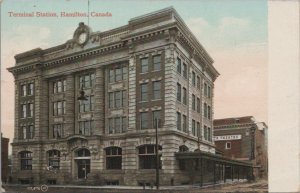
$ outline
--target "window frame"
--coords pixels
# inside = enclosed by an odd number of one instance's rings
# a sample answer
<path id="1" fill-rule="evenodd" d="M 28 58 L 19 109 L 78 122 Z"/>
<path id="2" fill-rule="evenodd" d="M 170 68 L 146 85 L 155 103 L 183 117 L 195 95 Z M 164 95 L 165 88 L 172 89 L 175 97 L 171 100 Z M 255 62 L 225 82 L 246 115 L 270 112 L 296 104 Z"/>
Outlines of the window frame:
<path id="1" fill-rule="evenodd" d="M 153 59 L 153 71 L 157 71 L 161 70 L 162 64 L 161 65 L 162 62 L 160 53 L 159 55 L 154 55 L 152 59 Z M 155 62 L 155 58 L 159 58 L 159 62 Z M 157 66 L 158 64 L 158 68 Z"/>
<path id="2" fill-rule="evenodd" d="M 149 72 L 149 57 L 143 57 L 145 58 L 141 58 L 140 61 L 140 67 L 141 65 L 140 73 L 145 73 Z M 146 65 L 145 63 L 144 65 L 143 61 L 147 61 Z"/>
<path id="3" fill-rule="evenodd" d="M 32 155 L 33 153 L 29 151 L 23 151 L 19 153 L 20 155 L 19 154 L 20 158 L 20 169 L 23 170 L 32 170 L 32 160 L 33 156 Z"/>
<path id="4" fill-rule="evenodd" d="M 153 91 L 152 89 L 153 94 L 152 97 L 153 95 L 153 100 L 157 100 L 161 99 L 161 95 L 162 87 L 161 89 L 162 85 L 160 80 L 158 81 L 153 81 L 152 83 L 152 87 Z M 158 88 L 154 87 L 157 85 L 155 84 L 158 84 Z M 155 95 L 158 94 L 158 96 Z"/>
<path id="5" fill-rule="evenodd" d="M 149 99 L 148 94 L 148 83 L 144 83 L 140 84 L 140 100 L 141 102 L 145 102 L 148 101 L 148 97 Z M 144 89 L 146 90 L 143 90 Z"/>

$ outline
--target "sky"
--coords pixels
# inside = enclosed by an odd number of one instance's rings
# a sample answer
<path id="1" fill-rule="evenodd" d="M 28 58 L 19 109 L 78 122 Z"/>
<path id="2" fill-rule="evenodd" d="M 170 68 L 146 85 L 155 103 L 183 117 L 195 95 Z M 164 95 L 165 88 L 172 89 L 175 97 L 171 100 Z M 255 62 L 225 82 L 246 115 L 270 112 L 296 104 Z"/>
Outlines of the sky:
<path id="1" fill-rule="evenodd" d="M 184 21 L 213 59 L 215 67 L 221 75 L 215 80 L 214 97 L 214 118 L 221 118 L 247 116 L 252 115 L 259 121 L 267 122 L 267 0 L 261 0 L 150 0 L 90 0 L 90 12 L 112 13 L 112 17 L 89 17 L 89 25 L 93 31 L 104 31 L 126 25 L 131 18 L 171 6 L 175 8 Z M 80 17 L 70 18 L 59 17 L 55 18 L 35 17 L 31 18 L 17 17 L 9 17 L 9 12 L 58 12 L 88 12 L 88 0 L 4 0 L 1 5 L 1 120 L 1 129 L 4 136 L 13 139 L 14 121 L 14 77 L 5 69 L 15 65 L 14 55 L 39 47 L 43 49 L 61 44 L 72 38 L 75 30 L 81 21 L 88 23 L 88 19 Z"/>

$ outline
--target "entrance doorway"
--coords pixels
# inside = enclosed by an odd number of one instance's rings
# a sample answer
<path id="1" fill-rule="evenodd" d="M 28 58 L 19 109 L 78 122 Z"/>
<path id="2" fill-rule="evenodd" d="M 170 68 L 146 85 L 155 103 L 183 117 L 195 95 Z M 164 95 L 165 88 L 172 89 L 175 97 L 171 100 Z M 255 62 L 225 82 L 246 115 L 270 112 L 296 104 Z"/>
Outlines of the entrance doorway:
<path id="1" fill-rule="evenodd" d="M 74 161 L 75 159 L 75 164 L 77 167 L 77 178 L 80 179 L 87 179 L 88 175 L 90 172 L 90 167 L 91 163 L 90 152 L 88 149 L 81 149 L 75 152 L 75 154 Z"/>

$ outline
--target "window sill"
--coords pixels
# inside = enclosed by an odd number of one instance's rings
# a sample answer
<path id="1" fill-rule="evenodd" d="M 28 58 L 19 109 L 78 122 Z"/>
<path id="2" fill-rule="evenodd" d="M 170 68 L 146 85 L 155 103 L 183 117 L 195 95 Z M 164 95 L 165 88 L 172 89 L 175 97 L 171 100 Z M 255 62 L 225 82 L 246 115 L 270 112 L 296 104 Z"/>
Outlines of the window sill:
<path id="1" fill-rule="evenodd" d="M 150 101 L 154 102 L 157 101 L 161 101 L 163 99 L 159 98 L 161 99 L 153 99 Z"/>

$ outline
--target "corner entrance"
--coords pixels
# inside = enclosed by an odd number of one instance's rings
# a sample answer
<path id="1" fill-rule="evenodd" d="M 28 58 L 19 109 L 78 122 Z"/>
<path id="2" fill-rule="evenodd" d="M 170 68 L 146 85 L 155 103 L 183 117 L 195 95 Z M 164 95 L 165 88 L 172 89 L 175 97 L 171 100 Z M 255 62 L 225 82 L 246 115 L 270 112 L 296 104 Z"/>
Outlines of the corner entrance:
<path id="1" fill-rule="evenodd" d="M 90 172 L 90 162 L 91 164 L 90 151 L 87 149 L 81 149 L 75 152 L 74 162 L 75 160 L 75 165 L 77 168 L 77 178 L 80 179 L 87 179 L 88 175 Z"/>

